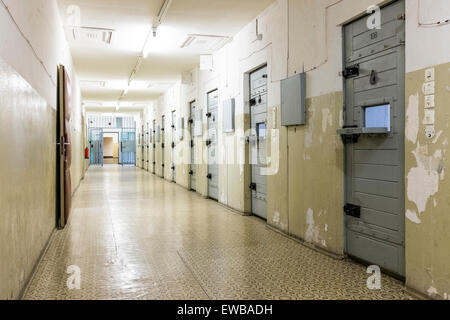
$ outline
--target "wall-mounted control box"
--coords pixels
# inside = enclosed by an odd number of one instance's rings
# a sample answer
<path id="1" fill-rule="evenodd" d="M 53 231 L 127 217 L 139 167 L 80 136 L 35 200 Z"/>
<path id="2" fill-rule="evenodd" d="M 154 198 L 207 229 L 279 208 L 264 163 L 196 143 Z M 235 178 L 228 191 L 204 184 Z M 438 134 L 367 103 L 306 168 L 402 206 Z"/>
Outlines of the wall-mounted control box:
<path id="1" fill-rule="evenodd" d="M 306 73 L 300 73 L 288 78 L 281 81 L 281 123 L 283 126 L 287 126 L 306 125 Z"/>
<path id="2" fill-rule="evenodd" d="M 230 133 L 234 132 L 235 128 L 235 100 L 233 97 L 232 99 L 226 100 L 223 103 L 223 132 L 228 133 Z"/>

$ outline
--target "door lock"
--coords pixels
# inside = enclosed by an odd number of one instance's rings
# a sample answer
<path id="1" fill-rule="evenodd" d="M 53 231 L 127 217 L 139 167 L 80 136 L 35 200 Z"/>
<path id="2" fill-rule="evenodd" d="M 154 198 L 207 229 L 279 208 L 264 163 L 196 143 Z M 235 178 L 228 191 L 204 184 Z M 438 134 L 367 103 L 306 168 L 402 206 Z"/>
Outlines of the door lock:
<path id="1" fill-rule="evenodd" d="M 371 85 L 375 85 L 376 84 L 378 79 L 377 74 L 378 73 L 374 70 L 372 70 L 370 76 L 370 83 Z"/>

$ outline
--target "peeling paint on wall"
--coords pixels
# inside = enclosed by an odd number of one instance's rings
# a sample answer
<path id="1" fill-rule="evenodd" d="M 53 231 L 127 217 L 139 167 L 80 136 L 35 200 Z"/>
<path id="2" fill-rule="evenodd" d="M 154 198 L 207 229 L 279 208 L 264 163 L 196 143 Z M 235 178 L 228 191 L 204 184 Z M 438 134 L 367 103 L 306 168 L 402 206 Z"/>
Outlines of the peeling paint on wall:
<path id="1" fill-rule="evenodd" d="M 331 114 L 329 109 L 327 108 L 322 110 L 322 132 L 325 133 L 326 133 L 328 126 L 332 126 L 333 124 L 333 119 L 332 114 Z"/>
<path id="2" fill-rule="evenodd" d="M 409 97 L 409 102 L 408 107 L 406 113 L 406 136 L 407 140 L 408 140 L 414 144 L 418 141 L 417 140 L 419 129 L 419 95 L 418 93 Z"/>
<path id="3" fill-rule="evenodd" d="M 418 216 L 417 217 L 417 212 L 409 210 L 407 210 L 406 214 L 406 218 L 410 220 L 412 222 L 417 224 L 421 224 L 422 223 Z"/>
<path id="4" fill-rule="evenodd" d="M 308 209 L 308 210 L 306 214 L 306 225 L 308 226 L 306 232 L 305 237 L 305 241 L 311 243 L 319 243 L 319 227 L 315 225 L 314 217 L 314 213 L 312 209 Z"/>
<path id="5" fill-rule="evenodd" d="M 305 135 L 305 146 L 306 148 L 310 148 L 312 145 L 313 141 L 314 123 L 313 121 L 315 113 L 315 107 L 313 106 L 311 106 L 310 111 L 311 115 L 310 122 L 308 126 L 308 130 Z"/>
<path id="6" fill-rule="evenodd" d="M 422 146 L 418 142 L 416 150 L 413 151 L 418 166 L 411 169 L 407 177 L 408 183 L 407 189 L 408 199 L 416 204 L 420 216 L 424 212 L 425 212 L 427 204 L 431 196 L 435 195 L 439 189 L 439 180 L 444 178 L 444 169 L 442 166 L 442 150 L 437 150 L 433 156 L 427 156 L 428 152 L 428 146 Z"/>

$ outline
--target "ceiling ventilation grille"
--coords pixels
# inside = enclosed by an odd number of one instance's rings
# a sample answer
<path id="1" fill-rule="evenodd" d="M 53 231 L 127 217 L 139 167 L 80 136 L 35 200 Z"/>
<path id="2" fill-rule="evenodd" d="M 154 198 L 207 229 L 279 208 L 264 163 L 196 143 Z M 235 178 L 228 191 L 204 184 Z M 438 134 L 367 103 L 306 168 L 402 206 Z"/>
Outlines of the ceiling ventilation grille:
<path id="1" fill-rule="evenodd" d="M 214 35 L 210 35 L 190 34 L 180 47 L 182 48 L 186 48 L 198 50 L 212 51 L 216 51 L 222 48 L 226 44 L 231 41 L 231 37 L 220 36 Z"/>
<path id="2" fill-rule="evenodd" d="M 76 27 L 72 29 L 73 41 L 84 42 L 89 42 L 94 43 L 105 44 L 109 45 L 111 42 L 114 30 L 112 29 L 99 28 L 87 27 Z"/>

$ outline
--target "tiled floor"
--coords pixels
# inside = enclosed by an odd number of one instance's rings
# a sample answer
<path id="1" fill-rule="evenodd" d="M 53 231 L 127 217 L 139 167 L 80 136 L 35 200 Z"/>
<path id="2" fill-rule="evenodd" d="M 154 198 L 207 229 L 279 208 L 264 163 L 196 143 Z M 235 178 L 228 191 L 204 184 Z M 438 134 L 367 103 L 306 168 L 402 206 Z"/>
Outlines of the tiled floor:
<path id="1" fill-rule="evenodd" d="M 406 299 L 410 298 L 403 290 L 403 284 L 384 275 L 382 279 L 382 290 L 372 291 L 367 288 L 366 283 L 368 276 L 365 267 L 350 261 L 336 260 L 310 249 L 266 228 L 265 223 L 257 218 L 239 216 L 214 202 L 203 198 L 172 183 L 166 182 L 134 167 L 106 166 L 102 168 L 91 168 L 75 197 L 71 221 L 65 230 L 57 232 L 25 293 L 24 299 Z M 78 266 L 81 271 L 81 290 L 69 290 L 66 283 L 69 276 L 66 269 L 72 265 Z"/>

